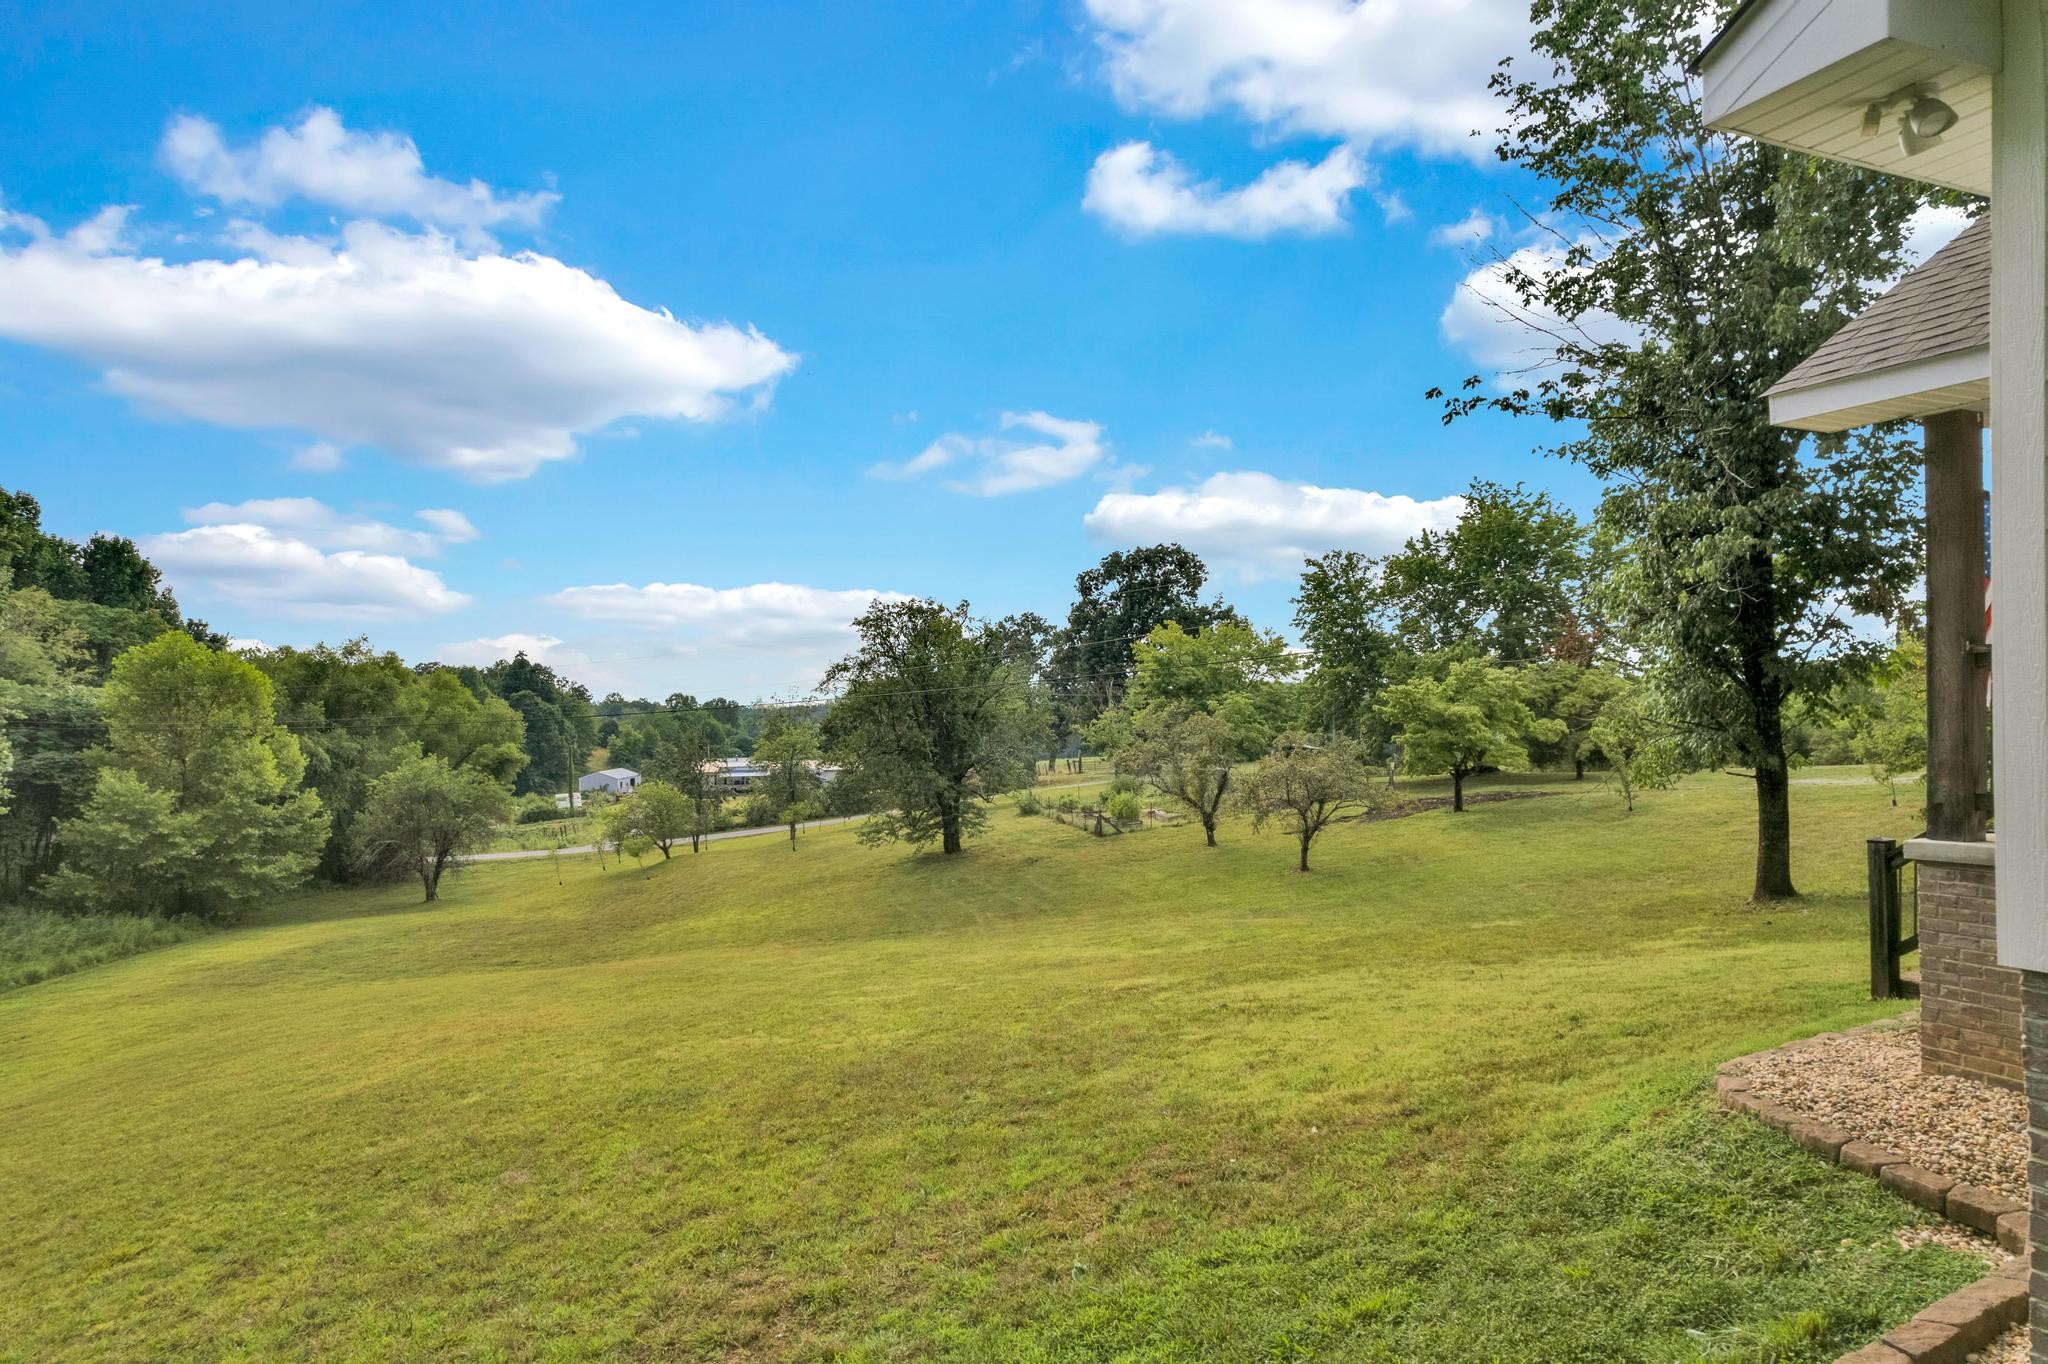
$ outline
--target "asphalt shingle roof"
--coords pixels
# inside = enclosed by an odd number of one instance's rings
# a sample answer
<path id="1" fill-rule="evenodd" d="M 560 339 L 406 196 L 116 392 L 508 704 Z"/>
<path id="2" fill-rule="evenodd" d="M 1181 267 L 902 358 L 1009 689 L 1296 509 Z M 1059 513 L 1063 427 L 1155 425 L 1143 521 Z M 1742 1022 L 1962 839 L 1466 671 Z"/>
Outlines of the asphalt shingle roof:
<path id="1" fill-rule="evenodd" d="M 1990 345 L 1990 295 L 1991 285 L 1990 218 L 1980 218 L 1855 318 L 1768 391 L 1772 397 L 1858 376 Z"/>

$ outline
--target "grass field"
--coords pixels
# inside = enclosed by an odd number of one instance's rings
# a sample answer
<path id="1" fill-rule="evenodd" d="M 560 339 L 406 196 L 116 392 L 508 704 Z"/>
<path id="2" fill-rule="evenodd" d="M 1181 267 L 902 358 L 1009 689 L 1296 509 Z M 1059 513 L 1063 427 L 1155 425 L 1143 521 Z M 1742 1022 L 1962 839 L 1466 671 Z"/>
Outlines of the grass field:
<path id="1" fill-rule="evenodd" d="M 598 821 L 593 815 L 578 815 L 569 818 L 528 824 L 502 826 L 489 844 L 488 851 L 545 850 L 562 847 L 587 846 L 595 843 L 601 830 Z"/>
<path id="2" fill-rule="evenodd" d="M 1882 1011 L 1862 998 L 1862 839 L 1913 830 L 1873 783 L 1802 784 L 1795 793 L 1802 903 L 1760 911 L 1745 904 L 1752 814 L 1740 782 L 1709 777 L 1648 798 L 1633 817 L 1599 788 L 1331 831 L 1302 877 L 1282 836 L 1227 825 L 1214 852 L 1190 826 L 1104 839 L 1006 811 L 961 860 L 859 848 L 851 828 L 722 844 L 638 871 L 577 859 L 477 866 L 425 908 L 412 888 L 312 895 L 269 910 L 252 925 L 0 996 L 0 1358 L 391 1359 L 1660 1361 L 1826 1361 L 1980 1272 L 1971 1259 L 1894 1239 L 1921 1214 L 1703 1099 L 1714 1061 Z"/>

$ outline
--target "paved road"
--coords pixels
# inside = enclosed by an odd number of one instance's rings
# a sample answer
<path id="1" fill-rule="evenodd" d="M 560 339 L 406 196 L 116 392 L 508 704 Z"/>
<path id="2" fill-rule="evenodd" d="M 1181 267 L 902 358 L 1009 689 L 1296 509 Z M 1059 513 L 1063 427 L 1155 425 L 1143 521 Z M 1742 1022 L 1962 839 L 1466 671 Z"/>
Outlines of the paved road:
<path id="1" fill-rule="evenodd" d="M 463 862 L 484 862 L 544 858 L 556 855 L 577 855 L 598 852 L 597 846 L 592 844 L 552 849 L 504 851 L 473 854 L 463 858 Z M 711 833 L 703 837 L 705 842 L 773 835 L 787 835 L 787 826 L 779 825 L 760 828 L 737 829 Z M 800 831 L 830 827 L 860 820 L 866 816 L 858 815 L 803 822 L 799 827 Z"/>

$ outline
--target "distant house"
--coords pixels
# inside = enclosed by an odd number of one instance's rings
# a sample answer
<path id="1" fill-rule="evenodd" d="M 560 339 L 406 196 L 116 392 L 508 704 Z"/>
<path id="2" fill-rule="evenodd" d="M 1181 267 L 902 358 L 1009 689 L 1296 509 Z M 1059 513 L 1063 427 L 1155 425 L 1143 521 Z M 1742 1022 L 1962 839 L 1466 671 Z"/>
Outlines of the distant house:
<path id="1" fill-rule="evenodd" d="M 611 768 L 588 774 L 579 779 L 578 786 L 579 794 L 601 791 L 617 796 L 627 794 L 635 790 L 641 781 L 640 774 L 630 769 L 620 768 Z"/>
<path id="2" fill-rule="evenodd" d="M 711 777 L 714 789 L 729 795 L 743 795 L 749 792 L 755 784 L 768 775 L 768 769 L 750 758 L 730 757 L 715 760 L 704 764 L 702 770 Z M 822 784 L 831 784 L 840 774 L 841 769 L 835 765 L 812 760 L 810 764 Z"/>

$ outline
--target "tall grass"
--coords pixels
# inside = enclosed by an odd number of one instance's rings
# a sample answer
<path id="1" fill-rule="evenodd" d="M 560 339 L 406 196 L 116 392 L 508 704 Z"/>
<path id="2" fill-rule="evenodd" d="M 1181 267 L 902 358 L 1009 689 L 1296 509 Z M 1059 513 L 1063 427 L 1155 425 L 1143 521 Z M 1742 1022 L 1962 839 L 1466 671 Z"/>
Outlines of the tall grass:
<path id="1" fill-rule="evenodd" d="M 210 931 L 204 923 L 192 918 L 167 919 L 117 914 L 70 915 L 32 909 L 0 910 L 0 992 L 75 972 L 92 966 L 198 937 Z"/>

